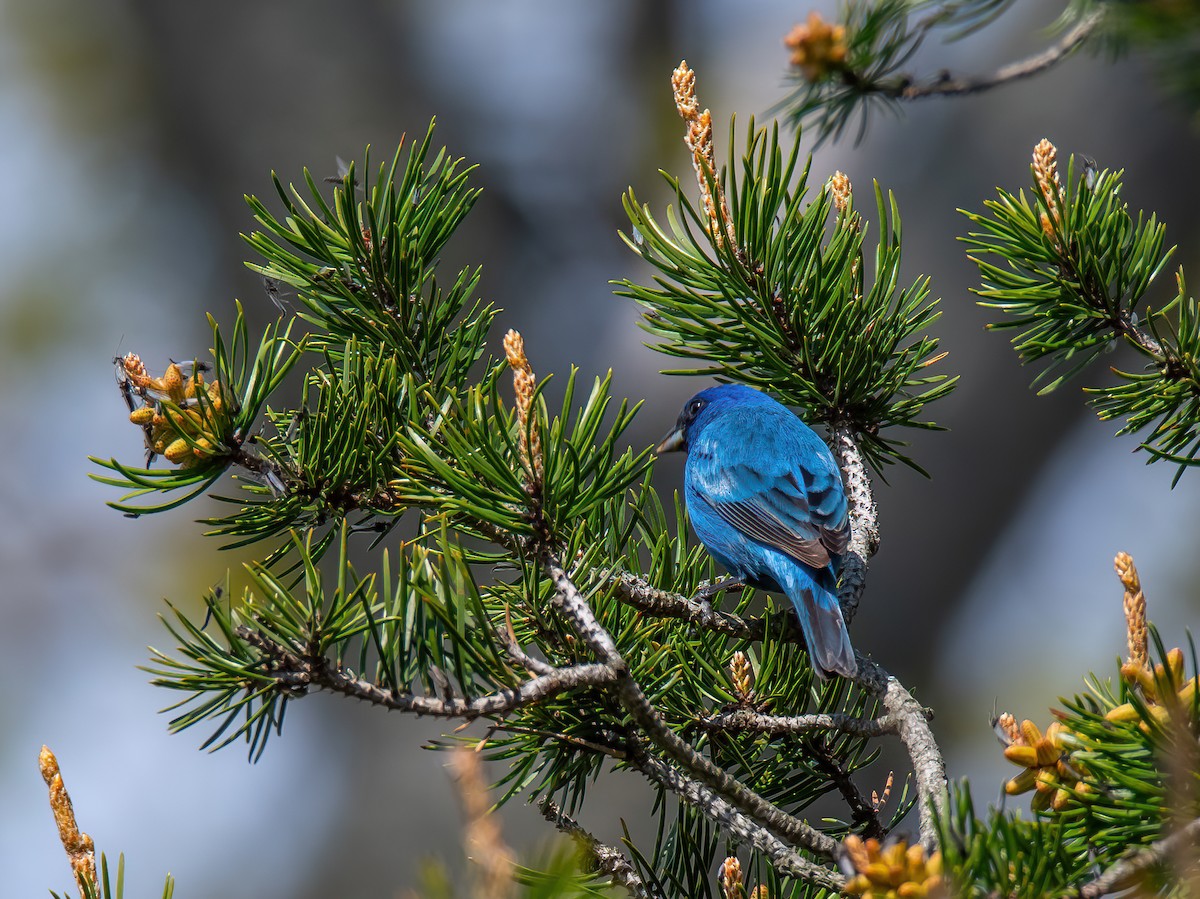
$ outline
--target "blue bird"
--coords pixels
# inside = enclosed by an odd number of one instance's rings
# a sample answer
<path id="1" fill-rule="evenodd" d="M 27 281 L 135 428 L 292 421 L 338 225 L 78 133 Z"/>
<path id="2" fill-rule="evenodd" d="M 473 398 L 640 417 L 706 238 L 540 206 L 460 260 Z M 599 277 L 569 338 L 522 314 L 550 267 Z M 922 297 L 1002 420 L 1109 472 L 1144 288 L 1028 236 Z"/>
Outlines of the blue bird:
<path id="1" fill-rule="evenodd" d="M 676 425 L 655 451 L 660 454 L 680 450 L 686 452 L 685 498 L 692 526 L 709 553 L 739 582 L 789 597 L 803 629 L 814 669 L 822 678 L 834 673 L 849 677 L 857 673 L 856 661 L 837 598 L 837 569 L 849 541 L 848 507 L 840 471 L 828 446 L 792 412 L 766 394 L 746 386 L 726 384 L 703 390 L 685 404 Z"/>

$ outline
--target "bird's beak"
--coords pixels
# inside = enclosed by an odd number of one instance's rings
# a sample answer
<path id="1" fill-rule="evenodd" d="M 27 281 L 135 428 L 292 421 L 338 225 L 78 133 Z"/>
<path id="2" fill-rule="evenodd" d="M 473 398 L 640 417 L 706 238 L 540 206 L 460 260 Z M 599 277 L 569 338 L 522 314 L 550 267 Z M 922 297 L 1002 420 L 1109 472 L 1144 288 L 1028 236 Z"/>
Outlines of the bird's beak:
<path id="1" fill-rule="evenodd" d="M 686 435 L 684 429 L 677 427 L 670 431 L 655 449 L 655 454 L 660 455 L 670 452 L 686 450 Z"/>

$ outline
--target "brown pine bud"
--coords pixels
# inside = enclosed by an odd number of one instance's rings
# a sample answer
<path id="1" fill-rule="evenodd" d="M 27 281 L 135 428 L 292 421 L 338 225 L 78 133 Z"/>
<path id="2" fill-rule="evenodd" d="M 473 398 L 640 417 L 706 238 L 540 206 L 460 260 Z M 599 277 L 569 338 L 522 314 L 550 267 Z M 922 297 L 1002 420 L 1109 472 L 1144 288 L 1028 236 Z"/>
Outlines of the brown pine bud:
<path id="1" fill-rule="evenodd" d="M 740 862 L 736 857 L 728 857 L 723 863 L 720 876 L 720 883 L 723 893 L 724 899 L 745 899 L 745 893 Z"/>
<path id="2" fill-rule="evenodd" d="M 750 659 L 741 651 L 737 651 L 733 654 L 730 666 L 735 693 L 740 701 L 747 702 L 751 700 L 753 696 L 754 675 Z"/>
<path id="3" fill-rule="evenodd" d="M 852 186 L 849 177 L 841 171 L 835 171 L 829 182 L 830 191 L 834 205 L 838 213 L 844 213 L 850 205 L 852 194 Z"/>
<path id="4" fill-rule="evenodd" d="M 1120 552 L 1115 558 L 1114 564 L 1116 572 L 1124 588 L 1123 606 L 1127 622 L 1128 665 L 1144 668 L 1148 666 L 1148 630 L 1146 616 L 1146 599 L 1140 583 L 1140 578 L 1132 558 L 1128 553 Z"/>
<path id="5" fill-rule="evenodd" d="M 1048 139 L 1042 139 L 1034 148 L 1032 166 L 1034 177 L 1048 216 L 1048 221 L 1042 224 L 1045 231 L 1050 220 L 1056 225 L 1060 220 L 1057 198 L 1061 186 L 1057 171 L 1057 149 Z"/>
<path id="6" fill-rule="evenodd" d="M 524 349 L 523 339 L 517 330 L 509 330 L 504 339 L 504 346 L 508 363 L 513 373 L 513 379 L 519 430 L 518 451 L 527 473 L 526 488 L 531 495 L 540 494 L 544 471 L 540 435 L 536 414 L 531 412 L 536 384 L 536 379 Z"/>
<path id="7" fill-rule="evenodd" d="M 49 789 L 50 806 L 63 846 L 82 896 L 90 889 L 94 892 L 98 882 L 95 861 L 94 843 L 88 835 L 79 830 L 72 803 L 64 785 L 56 757 L 48 747 L 43 746 L 39 755 L 39 769 Z"/>

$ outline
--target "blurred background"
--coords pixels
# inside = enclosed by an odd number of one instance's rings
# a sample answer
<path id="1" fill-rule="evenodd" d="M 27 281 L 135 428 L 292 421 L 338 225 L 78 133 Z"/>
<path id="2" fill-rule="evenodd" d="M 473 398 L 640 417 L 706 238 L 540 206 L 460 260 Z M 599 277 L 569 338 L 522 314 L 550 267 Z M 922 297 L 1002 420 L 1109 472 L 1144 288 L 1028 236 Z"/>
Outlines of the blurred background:
<path id="1" fill-rule="evenodd" d="M 206 310 L 228 323 L 240 297 L 259 326 L 276 315 L 238 235 L 254 227 L 241 195 L 269 195 L 272 168 L 286 180 L 336 173 L 335 157 L 358 158 L 368 142 L 382 156 L 438 116 L 438 143 L 478 164 L 484 197 L 448 252 L 448 265 L 484 264 L 483 293 L 504 308 L 498 328 L 519 327 L 538 373 L 615 369 L 616 393 L 646 400 L 633 440 L 655 442 L 700 381 L 659 376 L 661 358 L 644 347 L 632 303 L 612 296 L 609 279 L 649 276 L 619 241 L 621 192 L 631 185 L 659 210 L 668 200 L 658 168 L 692 178 L 669 88 L 670 70 L 686 56 L 718 126 L 719 162 L 729 114 L 762 116 L 783 96 L 784 34 L 814 6 L 833 16 L 833 3 L 459 1 L 454 3 L 123 0 L 0 0 L 0 159 L 8 210 L 0 221 L 0 575 L 0 887 L 7 896 L 43 895 L 70 882 L 35 763 L 42 742 L 57 752 L 82 825 L 110 854 L 127 853 L 129 896 L 155 895 L 167 870 L 180 880 L 179 896 L 389 896 L 413 884 L 422 858 L 458 856 L 458 810 L 441 755 L 419 749 L 442 728 L 317 695 L 291 707 L 284 733 L 253 766 L 236 746 L 211 756 L 196 750 L 205 733 L 168 736 L 159 709 L 177 699 L 147 685 L 147 645 L 173 648 L 157 619 L 166 598 L 188 610 L 243 557 L 218 552 L 193 520 L 211 511 L 202 501 L 167 515 L 128 521 L 103 505 L 114 493 L 88 480 L 86 455 L 141 460 L 141 434 L 127 422 L 110 367 L 113 355 L 135 350 L 154 368 L 207 349 Z M 815 153 L 815 181 L 841 168 L 863 192 L 874 178 L 895 192 L 904 213 L 907 280 L 928 273 L 945 312 L 936 328 L 962 385 L 930 412 L 950 432 L 915 435 L 914 456 L 934 478 L 893 469 L 878 490 L 884 539 L 854 631 L 855 646 L 876 656 L 932 706 L 953 776 L 971 775 L 977 798 L 997 796 L 1007 771 L 987 724 L 994 707 L 1047 723 L 1047 707 L 1124 652 L 1124 626 L 1112 555 L 1127 549 L 1139 564 L 1153 617 L 1173 646 L 1196 619 L 1200 471 L 1170 490 L 1171 467 L 1149 466 L 1086 409 L 1077 384 L 1039 399 L 1002 335 L 989 334 L 968 290 L 978 277 L 956 240 L 966 229 L 957 207 L 978 209 L 996 188 L 1026 185 L 1030 150 L 1040 137 L 1127 171 L 1126 200 L 1161 216 L 1185 266 L 1198 266 L 1197 139 L 1187 113 L 1161 91 L 1146 58 L 1077 57 L 1038 79 L 965 100 L 925 100 L 898 118 L 876 118 L 862 145 L 828 144 Z M 1028 0 L 975 40 L 924 48 L 913 69 L 981 72 L 1038 48 L 1060 5 Z M 649 808 L 642 782 L 623 774 L 591 806 L 587 820 L 609 837 Z M 548 830 L 529 807 L 505 809 L 507 837 L 528 846 Z M 659 466 L 659 489 L 679 484 L 682 459 Z"/>

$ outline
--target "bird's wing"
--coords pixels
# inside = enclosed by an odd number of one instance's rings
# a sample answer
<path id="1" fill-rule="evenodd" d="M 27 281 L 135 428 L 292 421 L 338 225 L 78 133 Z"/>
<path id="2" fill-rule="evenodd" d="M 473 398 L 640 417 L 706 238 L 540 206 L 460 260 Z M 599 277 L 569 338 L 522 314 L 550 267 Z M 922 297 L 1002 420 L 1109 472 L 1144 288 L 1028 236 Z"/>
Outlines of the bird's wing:
<path id="1" fill-rule="evenodd" d="M 850 540 L 847 507 L 840 476 L 832 457 L 816 456 L 810 447 L 799 445 L 776 432 L 752 429 L 742 432 L 742 440 L 733 454 L 725 445 L 704 464 L 696 466 L 692 473 L 693 487 L 720 517 L 748 537 L 775 548 L 805 564 L 820 569 L 830 564 L 832 554 L 843 554 Z M 829 454 L 823 444 L 819 448 Z"/>

